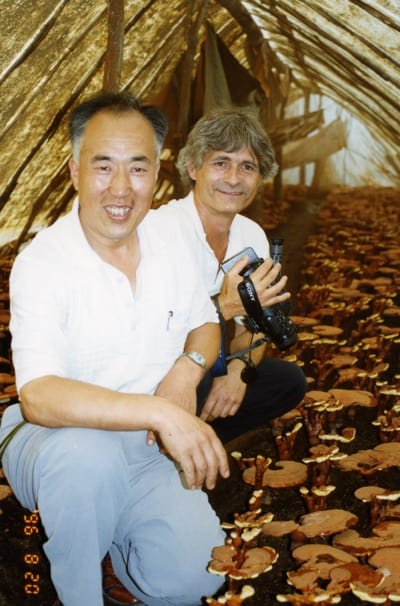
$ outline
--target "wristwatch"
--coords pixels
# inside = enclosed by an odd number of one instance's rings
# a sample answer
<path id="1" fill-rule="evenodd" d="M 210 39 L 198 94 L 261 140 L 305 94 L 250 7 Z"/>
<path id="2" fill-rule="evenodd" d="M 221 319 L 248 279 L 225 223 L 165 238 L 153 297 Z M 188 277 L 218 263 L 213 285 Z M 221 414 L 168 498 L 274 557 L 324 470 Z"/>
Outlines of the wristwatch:
<path id="1" fill-rule="evenodd" d="M 191 352 L 185 352 L 179 357 L 187 357 L 204 370 L 206 369 L 206 359 L 201 353 L 193 351 Z"/>

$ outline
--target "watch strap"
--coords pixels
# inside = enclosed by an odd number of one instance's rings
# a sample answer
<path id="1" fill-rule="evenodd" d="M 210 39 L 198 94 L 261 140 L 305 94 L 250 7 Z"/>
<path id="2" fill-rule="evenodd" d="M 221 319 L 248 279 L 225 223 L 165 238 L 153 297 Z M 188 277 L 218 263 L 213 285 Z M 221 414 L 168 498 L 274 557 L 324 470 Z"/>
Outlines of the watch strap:
<path id="1" fill-rule="evenodd" d="M 205 371 L 206 369 L 206 361 L 203 355 L 198 352 L 197 352 L 191 351 L 193 352 L 186 352 L 182 353 L 180 357 L 186 357 L 188 358 L 194 363 L 200 367 Z"/>

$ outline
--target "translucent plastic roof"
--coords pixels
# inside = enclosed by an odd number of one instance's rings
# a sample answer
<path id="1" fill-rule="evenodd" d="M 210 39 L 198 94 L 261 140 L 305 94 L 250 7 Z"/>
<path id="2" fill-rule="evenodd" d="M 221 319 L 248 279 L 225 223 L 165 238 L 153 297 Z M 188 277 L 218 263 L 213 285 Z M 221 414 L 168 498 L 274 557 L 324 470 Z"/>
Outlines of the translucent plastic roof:
<path id="1" fill-rule="evenodd" d="M 400 0 L 220 0 L 168 0 L 86 0 L 15 0 L 2 3 L 0 70 L 0 146 L 0 242 L 17 237 L 21 243 L 40 226 L 50 223 L 70 204 L 73 194 L 67 167 L 69 148 L 66 132 L 66 121 L 69 110 L 76 101 L 103 87 L 105 70 L 113 71 L 120 89 L 128 89 L 147 101 L 174 108 L 173 136 L 182 135 L 182 110 L 190 120 L 193 115 L 193 104 L 201 105 L 199 88 L 192 88 L 202 59 L 205 34 L 211 30 L 230 57 L 230 88 L 239 92 L 245 86 L 240 69 L 268 100 L 272 121 L 284 115 L 285 104 L 293 98 L 316 94 L 327 96 L 360 120 L 384 148 L 387 160 L 397 171 L 400 165 L 399 145 L 400 101 Z M 107 40 L 120 44 L 123 39 L 121 64 L 114 52 L 107 55 Z M 118 20 L 122 21 L 121 34 L 117 30 Z"/>

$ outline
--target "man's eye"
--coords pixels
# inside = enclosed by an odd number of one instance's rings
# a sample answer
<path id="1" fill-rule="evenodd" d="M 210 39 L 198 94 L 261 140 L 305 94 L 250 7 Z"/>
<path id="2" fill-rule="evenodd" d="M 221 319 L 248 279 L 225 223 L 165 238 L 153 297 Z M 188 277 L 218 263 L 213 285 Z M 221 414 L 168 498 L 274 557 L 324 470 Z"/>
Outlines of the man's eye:
<path id="1" fill-rule="evenodd" d="M 246 172 L 253 172 L 255 169 L 254 165 L 250 164 L 245 164 L 243 167 Z"/>

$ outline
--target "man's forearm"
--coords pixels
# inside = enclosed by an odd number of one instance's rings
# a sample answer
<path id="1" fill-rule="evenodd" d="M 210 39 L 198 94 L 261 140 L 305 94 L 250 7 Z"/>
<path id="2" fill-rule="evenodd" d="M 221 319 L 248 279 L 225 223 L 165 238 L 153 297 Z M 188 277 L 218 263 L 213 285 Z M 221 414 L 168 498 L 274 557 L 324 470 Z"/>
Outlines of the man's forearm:
<path id="1" fill-rule="evenodd" d="M 151 428 L 154 421 L 152 417 L 153 413 L 161 410 L 164 403 L 162 399 L 152 395 L 123 393 L 92 384 L 56 376 L 49 375 L 32 380 L 23 386 L 20 394 L 21 406 L 25 419 L 32 423 L 48 427 L 83 427 L 110 430 L 143 430 Z"/>
<path id="2" fill-rule="evenodd" d="M 184 348 L 184 352 L 198 352 L 205 358 L 206 364 L 206 370 L 212 367 L 219 353 L 221 342 L 221 332 L 220 325 L 217 323 L 209 322 L 191 331 L 187 337 Z"/>
<path id="3" fill-rule="evenodd" d="M 253 335 L 250 331 L 244 329 L 233 337 L 229 345 L 229 355 L 233 355 L 249 348 L 249 347 L 260 339 L 264 337 L 264 334 L 258 333 Z M 251 361 L 256 365 L 262 360 L 265 354 L 266 347 L 266 343 L 264 342 L 247 353 L 243 354 L 244 359 L 248 359 L 251 354 Z"/>

